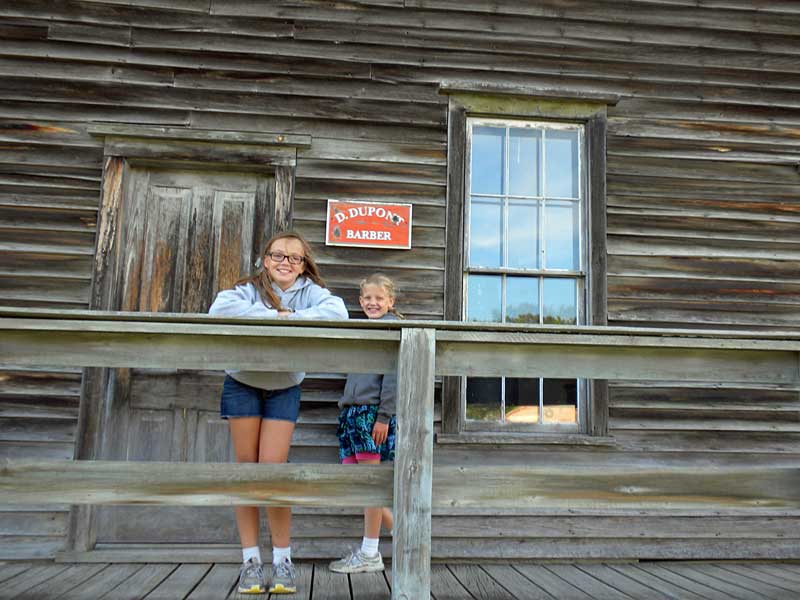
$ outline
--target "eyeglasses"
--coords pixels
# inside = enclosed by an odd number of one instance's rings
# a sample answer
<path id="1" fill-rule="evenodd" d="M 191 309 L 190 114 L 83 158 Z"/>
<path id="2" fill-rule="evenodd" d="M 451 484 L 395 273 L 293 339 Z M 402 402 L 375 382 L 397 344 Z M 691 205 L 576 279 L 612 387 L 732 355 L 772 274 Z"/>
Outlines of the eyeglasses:
<path id="1" fill-rule="evenodd" d="M 287 255 L 281 252 L 271 252 L 266 254 L 273 262 L 278 263 L 282 263 L 286 259 L 290 264 L 294 265 L 298 265 L 305 261 L 305 257 L 298 255 Z"/>

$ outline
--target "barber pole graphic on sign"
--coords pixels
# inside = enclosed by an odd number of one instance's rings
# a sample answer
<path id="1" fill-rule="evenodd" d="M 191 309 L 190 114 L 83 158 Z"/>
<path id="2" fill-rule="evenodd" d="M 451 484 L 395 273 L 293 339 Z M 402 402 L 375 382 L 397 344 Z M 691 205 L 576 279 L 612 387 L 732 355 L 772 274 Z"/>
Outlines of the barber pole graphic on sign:
<path id="1" fill-rule="evenodd" d="M 403 249 L 411 249 L 411 240 L 412 204 L 395 204 L 331 200 L 329 198 L 327 210 L 326 245 Z"/>

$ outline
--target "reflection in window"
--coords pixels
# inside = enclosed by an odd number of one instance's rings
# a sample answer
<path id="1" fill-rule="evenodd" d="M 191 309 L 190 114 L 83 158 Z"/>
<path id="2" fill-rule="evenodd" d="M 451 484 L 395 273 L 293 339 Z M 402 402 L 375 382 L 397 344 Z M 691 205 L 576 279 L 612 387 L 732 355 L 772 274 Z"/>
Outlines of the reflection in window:
<path id="1" fill-rule="evenodd" d="M 502 318 L 502 309 L 501 304 L 502 294 L 500 277 L 488 275 L 470 275 L 468 285 L 467 320 L 482 322 L 500 322 Z"/>
<path id="2" fill-rule="evenodd" d="M 465 294 L 464 316 L 468 321 L 550 325 L 575 325 L 582 322 L 585 287 L 584 192 L 582 171 L 583 129 L 579 124 L 471 119 L 469 123 L 470 144 L 468 165 Z M 580 402 L 578 381 L 571 379 L 499 378 L 467 378 L 465 397 L 466 418 L 468 422 L 493 424 L 497 426 L 578 427 Z"/>
<path id="3" fill-rule="evenodd" d="M 522 423 L 537 424 L 539 420 L 539 378 L 505 378 L 505 420 L 510 423 Z"/>
<path id="4" fill-rule="evenodd" d="M 533 129 L 510 128 L 509 133 L 509 194 L 513 196 L 540 196 L 539 180 L 541 145 L 541 131 Z"/>
<path id="5" fill-rule="evenodd" d="M 506 322 L 536 324 L 540 323 L 539 298 L 539 279 L 530 277 L 506 277 Z"/>
<path id="6" fill-rule="evenodd" d="M 471 170 L 472 184 L 472 192 L 476 194 L 493 194 L 498 195 L 503 193 L 504 171 L 503 165 L 505 140 L 505 128 L 487 127 L 476 127 L 473 129 Z"/>
<path id="7" fill-rule="evenodd" d="M 577 419 L 577 381 L 573 379 L 543 379 L 543 416 L 542 420 L 544 423 L 567 424 L 575 423 Z"/>
<path id="8" fill-rule="evenodd" d="M 510 199 L 508 205 L 508 218 L 507 247 L 508 257 L 507 264 L 508 268 L 535 269 L 540 266 L 539 236 L 531 236 L 531 232 L 539 232 L 540 200 L 530 200 Z M 477 219 L 473 221 L 475 229 L 481 232 L 483 228 Z M 471 261 L 471 265 L 478 265 L 476 261 Z"/>
<path id="9" fill-rule="evenodd" d="M 543 278 L 543 323 L 559 325 L 577 325 L 576 285 L 576 281 L 572 279 Z"/>
<path id="10" fill-rule="evenodd" d="M 467 419 L 479 421 L 502 421 L 501 391 L 502 378 L 468 378 L 466 387 L 467 401 Z"/>
<path id="11" fill-rule="evenodd" d="M 546 166 L 545 173 L 546 188 L 545 195 L 554 198 L 578 198 L 578 181 L 579 177 L 578 168 L 578 132 L 574 130 L 547 130 L 546 135 L 545 162 Z"/>
<path id="12" fill-rule="evenodd" d="M 470 221 L 470 230 L 476 233 L 470 237 L 470 263 L 475 266 L 490 267 L 499 267 L 502 263 L 503 229 L 502 208 L 502 203 L 499 199 L 480 197 L 475 197 L 471 204 Z"/>
<path id="13" fill-rule="evenodd" d="M 548 201 L 545 210 L 545 225 L 544 240 L 546 268 L 551 269 L 578 270 L 580 261 L 579 256 L 579 203 L 566 201 Z"/>

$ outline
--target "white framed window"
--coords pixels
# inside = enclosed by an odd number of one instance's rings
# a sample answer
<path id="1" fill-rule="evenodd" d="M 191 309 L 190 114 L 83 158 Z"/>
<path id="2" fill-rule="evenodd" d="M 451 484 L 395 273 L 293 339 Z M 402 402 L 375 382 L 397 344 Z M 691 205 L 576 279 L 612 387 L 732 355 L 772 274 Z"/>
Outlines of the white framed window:
<path id="1" fill-rule="evenodd" d="M 585 124 L 579 123 L 469 117 L 467 123 L 465 254 L 463 281 L 463 317 L 465 321 L 569 325 L 585 324 L 587 311 L 587 182 Z M 462 388 L 463 423 L 466 430 L 521 430 L 575 432 L 586 430 L 586 382 L 574 379 L 510 378 L 468 378 Z"/>

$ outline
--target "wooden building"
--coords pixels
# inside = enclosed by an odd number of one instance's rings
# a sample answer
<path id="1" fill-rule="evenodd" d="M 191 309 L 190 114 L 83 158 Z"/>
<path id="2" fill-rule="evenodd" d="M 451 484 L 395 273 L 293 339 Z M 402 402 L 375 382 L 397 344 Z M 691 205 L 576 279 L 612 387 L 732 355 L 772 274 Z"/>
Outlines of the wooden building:
<path id="1" fill-rule="evenodd" d="M 397 305 L 410 319 L 796 332 L 800 327 L 800 3 L 763 0 L 486 1 L 478 0 L 294 0 L 22 0 L 0 4 L 0 306 L 167 312 L 205 312 L 216 292 L 249 271 L 271 233 L 291 226 L 312 241 L 327 283 L 358 319 L 358 281 L 378 268 L 392 277 L 402 291 Z M 436 464 L 545 465 L 560 468 L 780 466 L 797 467 L 800 456 L 800 400 L 796 384 L 735 385 L 528 379 L 445 379 L 436 398 Z M 15 366 L 12 360 L 0 366 L 0 458 L 225 461 L 231 457 L 226 426 L 218 417 L 219 372 L 128 370 L 115 373 Z M 723 499 L 711 510 L 610 508 L 434 511 L 433 559 L 800 558 L 800 511 L 733 509 Z M 231 509 L 104 507 L 95 513 L 98 546 L 126 551 L 154 544 L 235 544 Z M 412 248 L 406 251 L 324 245 L 328 199 L 413 204 Z M 69 507 L 0 506 L 0 558 L 45 558 L 62 551 L 92 551 L 68 537 Z M 307 380 L 291 461 L 335 462 L 335 404 L 342 377 L 318 373 Z M 329 557 L 361 532 L 358 510 L 297 509 L 292 542 L 299 557 Z M 102 436 L 87 436 L 87 420 L 102 418 Z"/>

